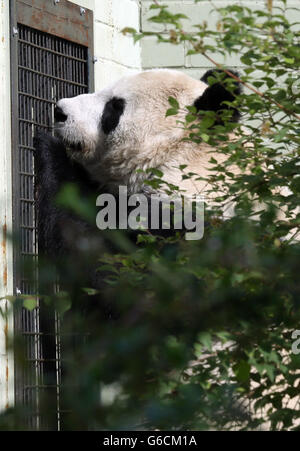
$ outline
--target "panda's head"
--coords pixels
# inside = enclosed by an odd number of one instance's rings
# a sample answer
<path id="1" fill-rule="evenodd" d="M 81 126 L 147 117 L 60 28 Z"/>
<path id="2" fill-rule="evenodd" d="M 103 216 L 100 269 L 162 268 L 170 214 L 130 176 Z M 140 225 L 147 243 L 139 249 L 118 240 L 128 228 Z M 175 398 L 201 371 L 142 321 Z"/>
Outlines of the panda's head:
<path id="1" fill-rule="evenodd" d="M 223 102 L 235 98 L 219 82 L 209 86 L 207 80 L 212 71 L 207 72 L 200 81 L 194 79 L 178 71 L 159 69 L 143 72 L 125 77 L 104 89 L 93 94 L 85 94 L 72 98 L 59 100 L 55 112 L 56 130 L 63 139 L 71 156 L 85 166 L 95 180 L 113 188 L 121 184 L 133 185 L 138 178 L 137 169 L 158 168 L 178 160 L 179 152 L 178 143 L 182 142 L 184 130 L 177 122 L 183 120 L 186 113 L 185 106 L 194 104 L 198 110 L 212 110 L 217 111 L 227 107 Z M 170 108 L 169 97 L 175 98 L 181 107 L 178 115 L 166 117 L 166 110 Z M 238 120 L 238 114 L 234 109 L 233 119 Z M 235 92 L 239 92 L 238 85 Z"/>

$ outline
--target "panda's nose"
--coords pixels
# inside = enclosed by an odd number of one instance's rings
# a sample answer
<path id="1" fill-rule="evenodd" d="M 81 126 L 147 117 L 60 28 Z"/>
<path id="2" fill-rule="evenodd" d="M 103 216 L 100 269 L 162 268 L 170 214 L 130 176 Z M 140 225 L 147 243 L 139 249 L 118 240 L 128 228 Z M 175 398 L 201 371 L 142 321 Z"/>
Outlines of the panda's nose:
<path id="1" fill-rule="evenodd" d="M 62 108 L 61 108 L 58 106 L 56 106 L 54 112 L 54 118 L 56 122 L 64 122 L 66 121 L 68 116 L 63 112 Z"/>

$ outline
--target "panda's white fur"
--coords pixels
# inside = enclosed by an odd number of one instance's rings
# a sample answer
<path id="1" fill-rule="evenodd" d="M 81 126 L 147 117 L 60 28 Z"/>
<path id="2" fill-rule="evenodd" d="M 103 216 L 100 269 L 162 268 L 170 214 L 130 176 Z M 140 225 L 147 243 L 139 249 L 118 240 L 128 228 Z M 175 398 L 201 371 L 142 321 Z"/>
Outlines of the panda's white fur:
<path id="1" fill-rule="evenodd" d="M 67 121 L 56 124 L 59 133 L 67 144 L 81 143 L 82 151 L 73 151 L 69 149 L 73 158 L 83 164 L 94 180 L 107 187 L 112 192 L 116 192 L 120 185 L 127 185 L 129 194 L 147 190 L 143 183 L 147 175 L 136 171 L 141 169 L 158 168 L 163 172 L 165 180 L 178 186 L 188 194 L 203 193 L 206 183 L 192 180 L 182 180 L 182 172 L 179 168 L 180 165 L 187 165 L 185 172 L 193 172 L 204 178 L 210 166 L 211 148 L 204 143 L 200 145 L 182 140 L 187 134 L 177 121 L 183 120 L 187 112 L 185 107 L 194 103 L 208 87 L 206 83 L 194 79 L 179 71 L 164 69 L 154 69 L 125 77 L 102 90 L 93 94 L 86 94 L 73 98 L 60 100 L 57 105 L 67 117 Z M 111 98 L 120 98 L 125 100 L 125 108 L 117 126 L 112 133 L 106 134 L 100 125 L 105 106 Z M 166 112 L 170 105 L 168 101 L 169 97 L 175 97 L 180 105 L 179 115 L 166 117 Z"/>

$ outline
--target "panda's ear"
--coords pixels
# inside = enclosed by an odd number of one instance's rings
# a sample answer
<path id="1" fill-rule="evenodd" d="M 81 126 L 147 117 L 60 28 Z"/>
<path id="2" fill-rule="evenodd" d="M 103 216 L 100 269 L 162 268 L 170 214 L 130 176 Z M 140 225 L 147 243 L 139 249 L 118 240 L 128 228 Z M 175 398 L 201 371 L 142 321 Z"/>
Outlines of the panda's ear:
<path id="1" fill-rule="evenodd" d="M 104 108 L 101 120 L 101 126 L 104 133 L 108 134 L 114 130 L 118 125 L 125 108 L 125 100 L 122 98 L 112 97 L 106 104 Z"/>
<path id="2" fill-rule="evenodd" d="M 238 110 L 222 102 L 226 101 L 231 102 L 236 98 L 234 97 L 242 92 L 242 84 L 234 80 L 221 70 L 216 69 L 207 71 L 200 80 L 209 85 L 202 95 L 194 101 L 194 106 L 199 110 L 219 112 L 223 110 L 230 110 L 232 113 L 231 121 L 237 122 L 240 118 L 240 114 Z M 232 83 L 233 88 L 229 90 L 228 85 L 229 78 Z M 231 73 L 236 76 L 240 75 L 236 72 L 231 70 Z"/>

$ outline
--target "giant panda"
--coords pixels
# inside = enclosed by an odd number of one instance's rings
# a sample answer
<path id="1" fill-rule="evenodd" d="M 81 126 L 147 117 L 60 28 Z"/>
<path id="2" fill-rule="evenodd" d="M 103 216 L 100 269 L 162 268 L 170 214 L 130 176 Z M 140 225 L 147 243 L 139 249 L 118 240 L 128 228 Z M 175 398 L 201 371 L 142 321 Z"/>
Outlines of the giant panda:
<path id="1" fill-rule="evenodd" d="M 147 176 L 147 169 L 154 168 L 161 170 L 166 181 L 177 186 L 188 195 L 205 190 L 205 181 L 195 185 L 195 180 L 182 180 L 182 174 L 179 169 L 181 165 L 186 165 L 186 172 L 196 173 L 205 178 L 209 171 L 211 154 L 211 148 L 205 143 L 198 145 L 192 142 L 183 142 L 188 133 L 178 125 L 178 121 L 183 121 L 186 113 L 185 107 L 194 105 L 198 111 L 209 110 L 217 113 L 225 109 L 231 109 L 233 121 L 238 121 L 240 116 L 238 111 L 228 105 L 241 91 L 241 86 L 236 81 L 233 93 L 229 92 L 222 82 L 216 82 L 210 86 L 208 82 L 209 77 L 220 75 L 220 71 L 207 71 L 200 81 L 178 71 L 165 69 L 154 69 L 127 76 L 100 91 L 93 94 L 86 94 L 73 98 L 59 100 L 55 112 L 56 130 L 66 146 L 69 157 L 85 168 L 92 180 L 110 192 L 117 193 L 119 185 L 126 185 L 129 194 L 146 191 L 150 188 L 144 183 Z M 170 97 L 175 98 L 180 106 L 177 116 L 166 117 Z"/>
<path id="2" fill-rule="evenodd" d="M 184 195 L 205 194 L 207 187 L 205 178 L 209 172 L 213 149 L 206 143 L 199 144 L 184 140 L 188 132 L 178 125 L 178 121 L 183 121 L 186 113 L 185 106 L 193 106 L 199 111 L 214 111 L 218 121 L 218 113 L 224 110 L 230 110 L 232 122 L 239 122 L 240 112 L 230 104 L 241 91 L 241 84 L 234 81 L 234 90 L 229 91 L 223 81 L 217 81 L 222 71 L 209 69 L 199 81 L 179 71 L 166 69 L 153 69 L 124 77 L 99 92 L 58 100 L 55 110 L 55 124 L 56 138 L 39 135 L 36 141 L 36 197 L 39 221 L 40 250 L 54 256 L 69 251 L 77 244 L 79 248 L 84 246 L 79 239 L 84 233 L 77 233 L 76 227 L 85 229 L 85 224 L 54 205 L 54 198 L 64 183 L 77 182 L 81 188 L 81 192 L 97 194 L 101 191 L 117 194 L 120 186 L 126 186 L 128 195 L 143 192 L 149 194 L 150 188 L 146 181 L 148 176 L 147 169 L 153 168 L 160 169 L 166 182 L 178 187 Z M 178 115 L 166 117 L 170 97 L 175 98 L 180 106 Z M 185 179 L 180 168 L 184 164 L 186 173 L 191 172 L 200 176 L 203 180 Z M 208 79 L 215 77 L 214 83 L 210 85 Z"/>
<path id="3" fill-rule="evenodd" d="M 84 199 L 105 192 L 117 195 L 119 186 L 127 186 L 128 195 L 141 192 L 150 195 L 153 189 L 146 183 L 148 175 L 147 169 L 154 168 L 161 171 L 166 182 L 177 186 L 188 195 L 205 192 L 207 182 L 183 179 L 180 166 L 185 165 L 186 171 L 198 174 L 204 178 L 208 174 L 212 149 L 206 144 L 185 141 L 186 131 L 178 125 L 178 120 L 184 120 L 186 106 L 194 106 L 197 111 L 214 111 L 218 122 L 218 113 L 223 110 L 230 110 L 232 121 L 237 122 L 241 116 L 236 108 L 231 107 L 230 103 L 241 90 L 240 84 L 235 82 L 233 91 L 227 90 L 223 81 L 217 81 L 220 71 L 207 71 L 201 80 L 194 79 L 179 71 L 163 69 L 155 69 L 127 76 L 98 92 L 59 100 L 55 109 L 55 137 L 38 134 L 35 143 L 35 156 L 36 176 L 35 191 L 38 216 L 39 255 L 52 259 L 59 268 L 61 279 L 70 281 L 66 288 L 73 291 L 73 296 L 77 296 L 82 285 L 101 288 L 102 278 L 94 269 L 99 255 L 108 249 L 115 252 L 114 239 L 104 239 L 102 234 L 92 225 L 57 205 L 56 197 L 63 185 L 70 182 L 78 184 L 79 194 Z M 170 97 L 175 98 L 180 106 L 178 115 L 166 117 Z M 214 84 L 208 84 L 210 77 L 216 77 Z"/>

